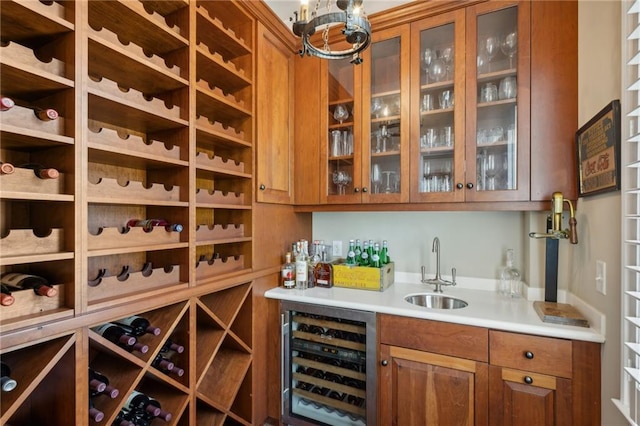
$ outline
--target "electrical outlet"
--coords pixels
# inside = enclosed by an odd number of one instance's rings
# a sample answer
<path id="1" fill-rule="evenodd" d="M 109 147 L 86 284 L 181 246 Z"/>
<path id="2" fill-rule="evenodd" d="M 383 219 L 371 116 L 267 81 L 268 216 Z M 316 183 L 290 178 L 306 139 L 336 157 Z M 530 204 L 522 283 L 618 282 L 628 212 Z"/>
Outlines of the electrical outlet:
<path id="1" fill-rule="evenodd" d="M 338 258 L 343 256 L 342 249 L 342 241 L 336 240 L 335 239 L 332 243 L 332 255 L 334 258 Z"/>
<path id="2" fill-rule="evenodd" d="M 597 260 L 596 265 L 596 290 L 602 294 L 606 296 L 606 262 Z"/>

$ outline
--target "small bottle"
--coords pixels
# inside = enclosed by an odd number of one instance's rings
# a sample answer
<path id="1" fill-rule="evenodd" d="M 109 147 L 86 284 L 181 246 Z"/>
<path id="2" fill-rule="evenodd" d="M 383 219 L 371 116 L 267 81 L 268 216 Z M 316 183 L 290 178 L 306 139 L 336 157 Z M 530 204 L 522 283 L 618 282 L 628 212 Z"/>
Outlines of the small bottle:
<path id="1" fill-rule="evenodd" d="M 0 162 L 0 175 L 14 174 L 15 168 L 11 163 L 4 162 Z"/>
<path id="2" fill-rule="evenodd" d="M 149 320 L 141 316 L 134 315 L 114 321 L 112 322 L 127 330 L 128 334 L 135 337 L 139 337 L 145 334 L 151 334 L 157 336 L 161 334 L 161 329 L 157 327 L 152 326 Z"/>
<path id="3" fill-rule="evenodd" d="M 518 298 L 521 296 L 521 275 L 518 269 L 514 267 L 513 263 L 514 253 L 513 249 L 508 249 L 506 253 L 506 266 L 502 269 L 500 283 L 501 293 L 507 297 Z"/>
<path id="4" fill-rule="evenodd" d="M 345 263 L 348 265 L 356 265 L 355 245 L 355 241 L 350 239 L 349 243 L 349 247 Z"/>
<path id="5" fill-rule="evenodd" d="M 308 285 L 308 265 L 307 258 L 305 253 L 302 249 L 302 245 L 301 244 L 299 249 L 298 254 L 295 259 L 295 272 L 296 288 L 302 290 L 307 289 Z"/>
<path id="6" fill-rule="evenodd" d="M 371 267 L 380 268 L 382 265 L 380 255 L 380 247 L 379 243 L 375 243 L 373 253 L 371 259 L 370 265 Z"/>
<path id="7" fill-rule="evenodd" d="M 8 306 L 12 305 L 15 301 L 15 299 L 12 295 L 11 293 L 11 289 L 3 284 L 0 284 L 0 305 L 3 306 Z"/>
<path id="8" fill-rule="evenodd" d="M 92 330 L 106 339 L 115 344 L 123 348 L 126 348 L 135 344 L 137 340 L 135 337 L 128 335 L 124 329 L 116 325 L 110 323 L 106 323 L 96 327 L 92 328 Z"/>
<path id="9" fill-rule="evenodd" d="M 0 111 L 6 111 L 14 107 L 15 106 L 15 102 L 11 98 L 3 96 L 0 96 Z"/>
<path id="10" fill-rule="evenodd" d="M 384 265 L 390 263 L 390 258 L 388 254 L 388 244 L 387 240 L 383 240 L 381 252 L 380 250 L 380 256 L 381 264 Z"/>
<path id="11" fill-rule="evenodd" d="M 329 288 L 333 286 L 332 279 L 332 265 L 326 261 L 326 253 L 323 246 L 323 250 L 321 253 L 321 261 L 317 263 L 314 269 L 314 279 L 316 286 L 321 287 Z"/>
<path id="12" fill-rule="evenodd" d="M 48 281 L 44 278 L 39 276 L 19 273 L 8 272 L 2 274 L 0 277 L 0 283 L 3 284 L 9 288 L 22 289 L 20 290 L 32 289 L 37 295 L 49 297 L 55 297 L 58 293 L 57 289 L 51 287 Z"/>
<path id="13" fill-rule="evenodd" d="M 356 261 L 356 265 L 360 265 L 362 261 L 362 247 L 361 240 L 356 238 L 355 249 L 354 249 Z"/>
<path id="14" fill-rule="evenodd" d="M 359 265 L 362 266 L 369 266 L 370 261 L 370 257 L 369 242 L 365 239 L 363 249 L 361 255 L 361 261 Z"/>
<path id="15" fill-rule="evenodd" d="M 17 167 L 21 168 L 32 169 L 37 177 L 41 179 L 56 179 L 59 177 L 59 173 L 58 169 L 46 167 L 42 165 L 33 163 L 25 163 L 27 164 L 22 164 Z"/>
<path id="16" fill-rule="evenodd" d="M 282 286 L 286 289 L 293 289 L 296 287 L 295 272 L 296 268 L 295 264 L 291 260 L 291 253 L 287 252 L 285 256 L 285 262 L 282 266 L 281 271 L 281 281 Z"/>
<path id="17" fill-rule="evenodd" d="M 369 264 L 371 261 L 372 257 L 374 248 L 374 244 L 373 240 L 370 239 L 369 242 L 368 254 L 369 256 Z"/>
<path id="18" fill-rule="evenodd" d="M 9 392 L 16 388 L 17 384 L 17 381 L 11 377 L 11 370 L 8 364 L 4 363 L 5 362 L 0 362 L 0 385 L 2 392 Z"/>
<path id="19" fill-rule="evenodd" d="M 125 349 L 130 352 L 134 352 L 135 351 L 145 354 L 149 351 L 149 349 L 148 345 L 136 341 L 134 344 L 125 347 L 124 349 Z"/>

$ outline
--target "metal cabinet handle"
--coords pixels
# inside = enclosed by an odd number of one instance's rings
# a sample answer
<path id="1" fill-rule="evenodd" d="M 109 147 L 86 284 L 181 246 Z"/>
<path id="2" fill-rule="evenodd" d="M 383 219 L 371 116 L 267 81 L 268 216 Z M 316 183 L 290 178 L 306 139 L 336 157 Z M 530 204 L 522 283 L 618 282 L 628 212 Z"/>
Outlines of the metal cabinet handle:
<path id="1" fill-rule="evenodd" d="M 465 186 L 461 183 L 457 183 L 456 186 L 457 189 L 463 189 L 464 187 Z"/>
<path id="2" fill-rule="evenodd" d="M 367 193 L 368 191 L 367 187 L 363 187 L 362 190 L 363 193 Z"/>
<path id="3" fill-rule="evenodd" d="M 267 188 L 266 187 L 264 184 L 260 184 L 259 189 L 263 191 Z"/>
<path id="4" fill-rule="evenodd" d="M 533 352 L 529 351 L 526 351 L 525 354 L 524 354 L 527 359 L 533 359 L 534 357 L 534 356 Z"/>
<path id="5" fill-rule="evenodd" d="M 525 376 L 524 378 L 524 382 L 529 385 L 533 383 L 533 378 L 529 376 Z"/>
<path id="6" fill-rule="evenodd" d="M 386 360 L 382 360 L 381 363 L 382 366 L 386 366 L 388 365 L 388 361 Z"/>
<path id="7" fill-rule="evenodd" d="M 360 188 L 356 187 L 354 189 L 355 194 L 356 192 L 357 194 L 360 190 Z"/>
<path id="8" fill-rule="evenodd" d="M 468 189 L 472 189 L 474 188 L 474 184 L 470 182 L 466 184 L 466 185 Z"/>

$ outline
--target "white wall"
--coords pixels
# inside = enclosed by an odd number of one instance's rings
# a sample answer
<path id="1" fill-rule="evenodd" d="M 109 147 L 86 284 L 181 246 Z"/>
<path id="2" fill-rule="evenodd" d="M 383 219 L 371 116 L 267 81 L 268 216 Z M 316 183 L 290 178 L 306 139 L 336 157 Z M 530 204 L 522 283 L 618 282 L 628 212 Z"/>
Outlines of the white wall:
<path id="1" fill-rule="evenodd" d="M 313 239 L 324 239 L 326 244 L 335 239 L 343 241 L 345 251 L 350 238 L 388 240 L 397 271 L 418 272 L 423 264 L 433 273 L 434 261 L 431 249 L 433 237 L 438 236 L 441 242 L 441 262 L 444 273 L 449 274 L 452 267 L 456 267 L 458 275 L 493 278 L 504 261 L 504 252 L 508 247 L 516 250 L 516 265 L 523 271 L 527 283 L 534 287 L 543 287 L 544 267 L 544 241 L 527 238 L 530 231 L 543 231 L 546 213 L 492 212 L 350 212 L 346 213 L 313 213 Z M 625 425 L 625 421 L 609 400 L 619 395 L 620 289 L 620 193 L 611 193 L 579 200 L 577 207 L 578 230 L 580 241 L 577 247 L 561 240 L 559 260 L 559 287 L 569 289 L 607 316 L 606 342 L 603 347 L 602 366 L 602 424 L 609 426 Z M 620 3 L 616 1 L 581 1 L 579 5 L 579 110 L 579 120 L 576 129 L 586 122 L 610 101 L 620 97 Z M 608 295 L 604 296 L 595 291 L 595 260 L 604 260 L 607 264 Z"/>

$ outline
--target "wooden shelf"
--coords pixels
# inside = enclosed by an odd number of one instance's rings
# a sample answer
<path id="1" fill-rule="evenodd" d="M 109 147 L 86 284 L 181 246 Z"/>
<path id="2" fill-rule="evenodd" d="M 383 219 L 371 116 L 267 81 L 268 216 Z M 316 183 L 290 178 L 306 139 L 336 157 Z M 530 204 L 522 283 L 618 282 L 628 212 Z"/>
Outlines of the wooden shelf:
<path id="1" fill-rule="evenodd" d="M 46 36 L 50 37 L 69 32 L 74 31 L 74 23 L 64 18 L 68 15 L 73 16 L 73 14 L 63 5 L 56 2 L 49 6 L 36 1 L 23 1 L 3 0 L 2 5 L 2 12 L 0 22 L 0 36 L 3 40 L 30 41 L 39 38 L 41 39 Z"/>
<path id="2" fill-rule="evenodd" d="M 243 39 L 238 37 L 233 30 L 224 27 L 223 22 L 215 16 L 211 16 L 208 9 L 201 5 L 196 8 L 197 14 L 197 35 L 198 41 L 203 43 L 209 47 L 209 50 L 213 50 L 219 53 L 227 60 L 251 54 L 251 48 L 247 45 Z"/>
<path id="3" fill-rule="evenodd" d="M 251 117 L 250 105 L 246 105 L 242 102 L 229 95 L 224 95 L 221 90 L 214 88 L 212 89 L 207 82 L 200 80 L 197 84 L 196 107 L 198 114 L 211 117 L 217 117 L 220 122 L 230 124 L 240 120 L 245 120 Z"/>

